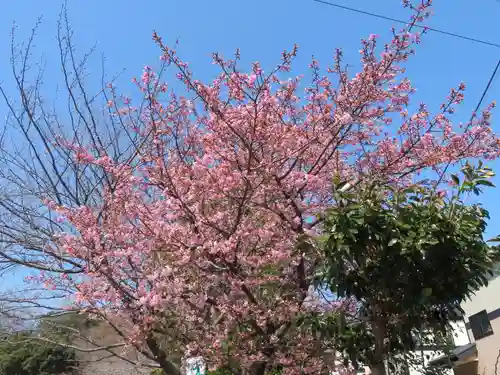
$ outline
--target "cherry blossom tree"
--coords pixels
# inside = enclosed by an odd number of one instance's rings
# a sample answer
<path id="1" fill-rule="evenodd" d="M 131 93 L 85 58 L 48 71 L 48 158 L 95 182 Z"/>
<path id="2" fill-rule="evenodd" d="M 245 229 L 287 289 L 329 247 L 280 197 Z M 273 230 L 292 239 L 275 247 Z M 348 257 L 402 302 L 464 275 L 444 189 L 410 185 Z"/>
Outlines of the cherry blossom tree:
<path id="1" fill-rule="evenodd" d="M 0 95 L 8 111 L 4 126 L 0 132 L 0 275 L 6 277 L 0 296 L 2 327 L 25 332 L 19 333 L 29 336 L 33 327 L 43 322 L 48 313 L 60 317 L 54 325 L 54 329 L 70 332 L 73 350 L 77 348 L 86 363 L 90 357 L 101 365 L 112 355 L 111 361 L 122 360 L 133 366 L 141 362 L 131 348 L 124 353 L 124 339 L 119 335 L 108 334 L 104 341 L 100 336 L 101 332 L 116 331 L 121 326 L 111 325 L 101 317 L 93 317 L 100 320 L 99 334 L 82 331 L 65 323 L 65 319 L 80 310 L 76 305 L 69 311 L 61 308 L 75 289 L 58 289 L 42 282 L 46 274 L 79 277 L 84 276 L 84 261 L 65 254 L 56 246 L 52 246 L 55 234 L 72 229 L 57 219 L 42 202 L 47 199 L 66 206 L 94 205 L 102 201 L 103 185 L 111 189 L 112 179 L 98 166 L 75 163 L 66 145 L 69 139 L 74 144 L 85 145 L 117 161 L 126 162 L 133 157 L 140 139 L 124 124 L 128 121 L 140 121 L 138 113 L 115 112 L 106 105 L 118 93 L 105 89 L 121 75 L 105 73 L 105 59 L 95 61 L 94 48 L 86 51 L 75 43 L 66 7 L 63 7 L 58 21 L 56 42 L 59 55 L 49 56 L 47 61 L 36 59 L 37 49 L 36 43 L 38 30 L 45 25 L 37 23 L 26 41 L 19 41 L 17 24 L 12 28 L 11 57 L 11 77 L 7 71 L 0 85 Z M 59 64 L 59 78 L 44 79 L 44 66 Z M 89 70 L 89 63 L 102 63 L 103 71 Z M 50 343 L 54 338 L 44 333 L 44 337 L 36 336 L 32 338 Z M 168 348 L 169 355 L 177 362 L 175 345 Z M 51 84 L 59 84 L 55 97 L 51 90 Z M 25 285 L 19 278 L 30 274 Z"/>
<path id="2" fill-rule="evenodd" d="M 411 114 L 410 99 L 414 90 L 402 67 L 421 38 L 412 29 L 427 18 L 431 1 L 423 1 L 417 5 L 404 4 L 414 12 L 408 27 L 393 33 L 393 40 L 382 47 L 374 34 L 362 42 L 360 72 L 347 71 L 339 49 L 336 53 L 333 65 L 323 72 L 316 60 L 310 64 L 312 79 L 307 85 L 302 77 L 289 77 L 296 48 L 282 54 L 282 62 L 268 73 L 256 62 L 247 74 L 239 70 L 239 51 L 230 61 L 214 53 L 213 60 L 221 72 L 210 84 L 196 80 L 188 66 L 155 32 L 152 37 L 161 50 L 163 65 L 175 69 L 186 92 L 173 92 L 154 70 L 146 66 L 140 78 L 134 81 L 145 100 L 138 106 L 116 94 L 116 87 L 109 85 L 108 110 L 117 116 L 133 140 L 126 158 L 116 158 L 100 144 L 56 137 L 58 147 L 71 155 L 71 164 L 99 172 L 107 182 L 99 187 L 99 198 L 74 204 L 47 197 L 48 217 L 65 229 L 44 246 L 49 253 L 61 255 L 50 259 L 58 273 L 46 272 L 37 279 L 51 288 L 66 292 L 76 306 L 105 319 L 122 337 L 125 345 L 133 346 L 170 375 L 180 374 L 164 346 L 175 327 L 175 340 L 184 356 L 203 356 L 211 368 L 236 358 L 241 371 L 260 375 L 275 367 L 289 373 L 318 373 L 331 366 L 326 355 L 333 343 L 317 337 L 317 329 L 305 323 L 308 312 L 318 307 L 310 284 L 322 254 L 309 239 L 321 232 L 321 212 L 335 203 L 331 183 L 332 179 L 349 182 L 348 186 L 377 178 L 393 184 L 406 184 L 422 171 L 437 184 L 447 181 L 446 171 L 460 160 L 470 158 L 495 159 L 499 153 L 499 140 L 489 127 L 492 104 L 461 127 L 452 125 L 452 113 L 463 100 L 464 84 L 450 91 L 438 114 L 431 114 L 424 104 Z M 79 273 L 65 272 L 68 262 L 76 263 Z M 333 309 L 350 309 L 350 301 L 342 301 Z"/>

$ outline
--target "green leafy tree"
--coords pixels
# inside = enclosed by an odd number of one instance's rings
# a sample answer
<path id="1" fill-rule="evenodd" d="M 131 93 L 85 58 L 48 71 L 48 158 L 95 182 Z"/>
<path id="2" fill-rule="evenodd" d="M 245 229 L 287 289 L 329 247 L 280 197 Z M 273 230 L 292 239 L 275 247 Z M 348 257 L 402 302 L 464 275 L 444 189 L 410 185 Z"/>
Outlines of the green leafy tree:
<path id="1" fill-rule="evenodd" d="M 0 343 L 0 375 L 31 375 L 68 374 L 75 370 L 76 361 L 75 352 L 67 348 L 33 340 L 28 334 L 16 334 L 4 338 Z"/>
<path id="2" fill-rule="evenodd" d="M 448 342 L 449 323 L 460 313 L 460 303 L 481 287 L 486 285 L 498 256 L 497 249 L 489 245 L 483 236 L 489 216 L 487 211 L 479 204 L 466 204 L 467 196 L 480 194 L 483 186 L 493 186 L 489 178 L 495 174 L 480 163 L 477 168 L 467 164 L 462 170 L 463 179 L 452 175 L 455 188 L 451 193 L 437 192 L 432 187 L 422 184 L 402 189 L 376 183 L 364 190 L 348 190 L 338 183 L 334 187 L 336 204 L 325 213 L 324 230 L 321 246 L 325 260 L 317 274 L 316 283 L 322 287 L 327 287 L 339 297 L 356 301 L 353 311 L 340 313 L 318 319 L 321 334 L 335 337 L 336 347 L 353 364 L 363 363 L 370 366 L 373 374 L 385 374 L 385 361 L 392 363 L 414 349 L 418 343 L 415 337 L 422 333 L 421 337 L 428 345 L 444 348 Z"/>
<path id="3" fill-rule="evenodd" d="M 98 322 L 87 314 L 81 314 L 74 312 L 68 312 L 63 314 L 48 314 L 42 317 L 33 330 L 14 333 L 6 335 L 0 338 L 0 375 L 29 375 L 68 374 L 76 371 L 78 364 L 75 350 L 69 347 L 78 333 L 84 333 L 97 326 Z"/>

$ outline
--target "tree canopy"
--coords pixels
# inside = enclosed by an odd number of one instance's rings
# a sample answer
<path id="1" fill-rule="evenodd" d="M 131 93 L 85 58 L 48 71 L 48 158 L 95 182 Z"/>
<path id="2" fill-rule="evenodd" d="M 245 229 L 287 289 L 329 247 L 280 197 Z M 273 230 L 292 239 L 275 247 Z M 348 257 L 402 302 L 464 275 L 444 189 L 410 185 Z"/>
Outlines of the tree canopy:
<path id="1" fill-rule="evenodd" d="M 77 368 L 77 364 L 75 351 L 64 347 L 32 339 L 30 334 L 14 334 L 2 338 L 0 342 L 0 375 L 33 375 L 70 374 Z"/>
<path id="2" fill-rule="evenodd" d="M 396 186 L 408 186 L 417 173 L 425 173 L 438 184 L 449 182 L 447 170 L 466 158 L 496 159 L 500 150 L 500 141 L 490 126 L 493 103 L 474 115 L 465 126 L 454 124 L 453 112 L 463 99 L 465 84 L 452 89 L 435 114 L 424 105 L 412 106 L 411 99 L 415 90 L 403 70 L 421 36 L 415 27 L 428 17 L 431 1 L 423 0 L 414 5 L 403 2 L 413 12 L 409 23 L 384 45 L 375 34 L 362 41 L 359 71 L 352 70 L 338 49 L 330 68 L 321 68 L 317 60 L 310 61 L 310 79 L 290 74 L 298 48 L 283 52 L 279 65 L 267 71 L 257 62 L 243 70 L 239 50 L 231 60 L 214 53 L 213 62 L 221 72 L 211 81 L 198 81 L 186 62 L 154 32 L 153 39 L 161 52 L 160 68 L 147 67 L 134 82 L 142 100 L 137 102 L 121 95 L 113 82 L 105 82 L 98 97 L 85 92 L 83 67 L 75 59 L 71 38 L 58 35 L 70 115 L 67 124 L 44 107 L 38 86 L 25 83 L 29 50 L 20 56 L 13 47 L 13 61 L 21 61 L 21 71 L 13 69 L 22 102 L 18 111 L 1 88 L 10 110 L 12 126 L 26 139 L 28 151 L 8 150 L 2 153 L 0 173 L 8 186 L 0 205 L 7 214 L 0 216 L 0 260 L 42 271 L 32 281 L 71 301 L 72 307 L 93 314 L 116 331 L 117 342 L 98 349 L 134 348 L 149 362 L 135 361 L 138 365 L 154 363 L 169 375 L 179 375 L 178 358 L 203 355 L 210 367 L 221 367 L 230 358 L 237 358 L 241 371 L 261 375 L 278 367 L 288 374 L 317 374 L 328 370 L 327 352 L 335 343 L 334 336 L 318 339 L 318 327 L 308 321 L 311 311 L 329 319 L 331 311 L 318 312 L 310 287 L 326 255 L 315 240 L 332 221 L 334 209 L 345 210 L 330 186 L 333 175 L 365 188 L 372 180 Z M 433 236 L 400 228 L 368 193 L 366 204 L 381 215 L 372 228 L 353 222 L 360 235 L 377 234 L 381 242 L 375 249 L 400 249 L 393 261 L 418 260 L 403 252 L 410 245 L 409 234 Z M 335 274 L 335 257 L 331 257 L 331 274 L 324 281 L 346 276 L 336 292 L 355 298 L 372 289 L 361 271 Z M 333 250 L 340 239 L 365 250 L 346 231 L 344 240 L 333 236 L 328 248 Z M 415 288 L 426 301 L 437 298 L 439 289 Z M 400 204 L 412 226 L 425 219 L 425 210 L 413 216 Z M 164 77 L 170 70 L 182 84 L 173 91 Z M 438 225 L 450 224 L 433 212 L 430 217 Z M 388 224 L 395 230 L 394 239 L 379 226 Z M 367 274 L 380 277 L 381 268 L 376 265 Z M 22 295 L 21 304 L 41 304 Z M 376 297 L 383 301 L 388 295 L 384 288 Z M 405 307 L 410 305 L 409 296 L 400 296 Z M 351 307 L 340 304 L 332 310 L 343 311 Z M 373 258 L 381 262 L 390 259 L 386 255 Z M 396 269 L 391 269 L 395 278 L 403 278 Z M 365 215 L 353 208 L 351 215 Z"/>
<path id="3" fill-rule="evenodd" d="M 487 285 L 495 264 L 500 259 L 498 249 L 488 244 L 484 237 L 488 216 L 487 210 L 479 204 L 465 204 L 469 195 L 479 195 L 483 186 L 491 186 L 492 171 L 480 163 L 476 169 L 467 163 L 462 169 L 463 179 L 453 174 L 452 179 L 455 186 L 452 192 L 437 192 L 433 187 L 420 184 L 398 189 L 382 182 L 376 182 L 366 190 L 342 191 L 342 185 L 337 185 L 335 191 L 336 205 L 326 210 L 322 247 L 324 251 L 325 261 L 318 274 L 317 284 L 325 285 L 340 298 L 353 298 L 357 303 L 356 311 L 342 313 L 343 327 L 335 320 L 331 321 L 338 349 L 348 354 L 351 360 L 376 367 L 393 356 L 415 350 L 416 337 L 424 333 L 430 334 L 430 339 L 446 338 L 450 322 L 461 317 L 460 304 L 481 287 Z"/>

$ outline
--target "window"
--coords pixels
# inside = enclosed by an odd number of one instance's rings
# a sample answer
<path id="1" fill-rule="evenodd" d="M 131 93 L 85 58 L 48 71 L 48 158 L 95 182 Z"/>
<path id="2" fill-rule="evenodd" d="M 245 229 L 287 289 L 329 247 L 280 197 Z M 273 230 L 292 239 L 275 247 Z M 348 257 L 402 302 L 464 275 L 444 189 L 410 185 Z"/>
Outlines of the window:
<path id="1" fill-rule="evenodd" d="M 487 336 L 493 334 L 493 330 L 491 326 L 489 318 L 486 310 L 484 310 L 469 317 L 470 328 L 476 341 Z"/>

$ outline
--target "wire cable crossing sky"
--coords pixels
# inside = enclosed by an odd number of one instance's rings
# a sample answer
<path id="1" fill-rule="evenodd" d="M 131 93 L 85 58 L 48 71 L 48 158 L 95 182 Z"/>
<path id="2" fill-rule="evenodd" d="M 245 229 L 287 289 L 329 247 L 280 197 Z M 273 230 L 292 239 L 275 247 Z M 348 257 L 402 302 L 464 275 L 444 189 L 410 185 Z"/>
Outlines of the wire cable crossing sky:
<path id="1" fill-rule="evenodd" d="M 346 6 L 327 1 L 321 0 L 312 0 L 314 2 L 330 6 L 349 11 L 358 13 L 377 18 L 399 23 L 401 24 L 408 25 L 409 23 L 405 21 L 398 19 L 366 11 L 359 9 Z M 430 27 L 419 25 L 413 25 L 413 27 L 420 28 L 429 31 L 431 31 L 445 35 L 458 38 L 469 41 L 486 45 L 497 48 L 500 48 L 500 44 L 495 43 L 488 41 L 483 40 L 476 38 L 462 35 L 455 33 L 442 30 Z"/>

